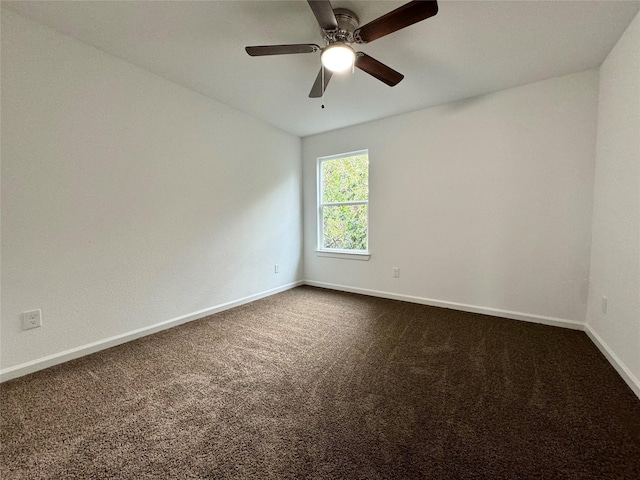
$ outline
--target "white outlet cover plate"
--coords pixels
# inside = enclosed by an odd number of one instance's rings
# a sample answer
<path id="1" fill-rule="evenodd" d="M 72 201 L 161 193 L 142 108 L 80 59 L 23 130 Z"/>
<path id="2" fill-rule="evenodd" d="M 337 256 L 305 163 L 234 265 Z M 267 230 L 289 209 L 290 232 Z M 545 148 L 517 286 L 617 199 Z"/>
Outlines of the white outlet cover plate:
<path id="1" fill-rule="evenodd" d="M 36 310 L 28 311 L 23 312 L 22 322 L 22 326 L 24 330 L 35 328 L 42 326 L 42 322 L 41 309 Z"/>

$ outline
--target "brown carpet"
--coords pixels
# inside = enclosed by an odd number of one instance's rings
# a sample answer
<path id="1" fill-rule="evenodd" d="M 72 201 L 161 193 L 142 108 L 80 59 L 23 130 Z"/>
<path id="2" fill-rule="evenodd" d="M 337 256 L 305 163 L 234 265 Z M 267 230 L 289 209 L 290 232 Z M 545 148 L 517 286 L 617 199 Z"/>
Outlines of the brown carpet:
<path id="1" fill-rule="evenodd" d="M 1 450 L 0 473 L 1 479 L 103 479 L 191 478 L 290 479 L 640 479 L 640 402 L 583 332 L 313 288 L 301 287 L 6 383 L 1 386 Z"/>

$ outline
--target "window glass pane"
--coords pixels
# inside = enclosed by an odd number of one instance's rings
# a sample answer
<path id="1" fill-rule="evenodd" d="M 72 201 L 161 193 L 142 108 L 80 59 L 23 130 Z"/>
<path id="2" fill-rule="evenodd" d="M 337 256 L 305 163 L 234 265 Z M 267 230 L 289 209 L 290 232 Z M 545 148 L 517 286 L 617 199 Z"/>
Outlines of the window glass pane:
<path id="1" fill-rule="evenodd" d="M 338 206 L 325 206 L 322 208 L 323 218 L 323 248 L 351 250 L 367 250 L 367 205 L 342 205 Z"/>
<path id="2" fill-rule="evenodd" d="M 368 200 L 368 155 L 365 154 L 322 161 L 322 202 L 326 203 L 356 201 Z"/>

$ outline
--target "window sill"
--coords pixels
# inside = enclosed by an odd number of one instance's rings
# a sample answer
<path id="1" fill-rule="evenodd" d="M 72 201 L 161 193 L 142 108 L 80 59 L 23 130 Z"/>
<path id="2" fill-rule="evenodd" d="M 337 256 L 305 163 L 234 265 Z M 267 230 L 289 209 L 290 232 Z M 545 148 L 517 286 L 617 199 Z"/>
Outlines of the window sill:
<path id="1" fill-rule="evenodd" d="M 338 251 L 320 250 L 316 250 L 316 255 L 319 257 L 335 258 L 353 260 L 368 261 L 370 257 L 370 252 L 360 252 Z"/>

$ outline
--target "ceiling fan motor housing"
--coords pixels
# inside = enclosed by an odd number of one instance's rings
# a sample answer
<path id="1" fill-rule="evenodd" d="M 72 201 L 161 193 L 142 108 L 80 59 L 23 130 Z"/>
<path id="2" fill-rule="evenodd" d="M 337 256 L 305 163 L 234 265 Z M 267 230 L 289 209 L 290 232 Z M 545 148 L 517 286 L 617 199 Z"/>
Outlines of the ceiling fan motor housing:
<path id="1" fill-rule="evenodd" d="M 353 32 L 359 27 L 359 19 L 352 11 L 342 8 L 334 8 L 334 13 L 338 26 L 337 30 L 322 30 L 324 40 L 326 45 L 330 45 L 337 42 L 354 43 L 354 36 Z"/>

